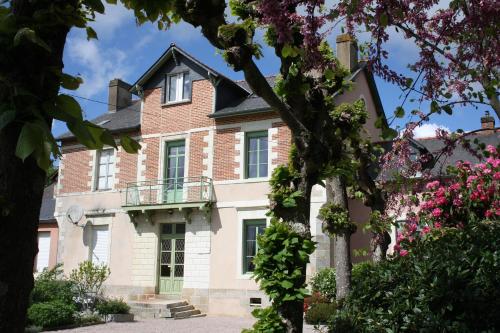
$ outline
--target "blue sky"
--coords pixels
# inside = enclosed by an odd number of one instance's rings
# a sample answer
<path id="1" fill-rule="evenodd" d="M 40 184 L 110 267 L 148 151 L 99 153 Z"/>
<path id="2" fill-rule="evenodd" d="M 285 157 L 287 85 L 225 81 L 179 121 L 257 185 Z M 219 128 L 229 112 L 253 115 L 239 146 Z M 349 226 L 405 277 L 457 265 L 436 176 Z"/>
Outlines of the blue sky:
<path id="1" fill-rule="evenodd" d="M 135 82 L 139 76 L 147 70 L 170 45 L 174 43 L 211 67 L 234 79 L 243 79 L 243 74 L 235 72 L 225 64 L 219 53 L 204 39 L 199 31 L 188 24 L 182 23 L 166 31 L 159 31 L 155 25 L 148 23 L 137 27 L 132 13 L 121 6 L 106 5 L 106 15 L 98 15 L 92 25 L 98 34 L 99 40 L 87 41 L 85 33 L 82 29 L 74 29 L 70 32 L 64 55 L 65 72 L 75 75 L 80 74 L 84 80 L 84 84 L 73 94 L 98 101 L 107 102 L 108 82 L 114 78 L 120 78 L 130 83 Z M 434 117 L 418 134 L 424 136 L 432 135 L 438 126 L 453 130 L 459 129 L 472 130 L 480 127 L 480 117 L 484 114 L 485 108 L 477 110 L 468 108 L 463 110 L 457 109 L 452 117 L 445 114 Z M 415 49 L 411 43 L 397 37 L 389 43 L 390 58 L 388 64 L 404 72 L 408 62 L 415 58 Z M 376 77 L 377 85 L 386 114 L 390 116 L 402 100 L 402 94 L 399 88 Z M 279 64 L 271 49 L 264 47 L 264 57 L 257 62 L 265 76 L 277 73 Z M 87 119 L 91 119 L 107 111 L 107 105 L 79 99 Z M 407 102 L 404 107 L 409 110 L 420 108 L 425 112 L 429 106 L 425 104 L 421 105 Z M 57 135 L 67 130 L 64 124 L 55 123 L 52 130 Z M 400 121 L 394 125 L 405 123 Z M 334 33 L 331 37 L 333 43 Z M 365 36 L 359 36 L 361 40 Z"/>

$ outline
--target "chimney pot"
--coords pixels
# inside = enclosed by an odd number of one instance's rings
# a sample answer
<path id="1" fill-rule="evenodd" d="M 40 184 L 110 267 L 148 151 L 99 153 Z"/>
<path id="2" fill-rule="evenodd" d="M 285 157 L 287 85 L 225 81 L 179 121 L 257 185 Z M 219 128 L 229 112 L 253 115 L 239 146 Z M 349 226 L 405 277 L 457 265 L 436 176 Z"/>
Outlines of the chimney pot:
<path id="1" fill-rule="evenodd" d="M 131 105 L 132 101 L 132 95 L 130 91 L 131 85 L 130 85 L 122 80 L 117 78 L 115 78 L 109 82 L 108 108 L 108 112 L 115 112 L 120 109 Z"/>
<path id="2" fill-rule="evenodd" d="M 491 132 L 492 134 L 495 127 L 495 121 L 494 117 L 491 116 L 489 111 L 485 111 L 485 115 L 482 117 L 481 118 L 481 128 L 488 131 L 485 131 L 485 134 Z"/>
<path id="3" fill-rule="evenodd" d="M 342 34 L 337 36 L 336 41 L 336 49 L 337 57 L 341 65 L 343 66 L 351 72 L 358 67 L 358 50 L 357 43 L 354 37 L 349 34 Z"/>

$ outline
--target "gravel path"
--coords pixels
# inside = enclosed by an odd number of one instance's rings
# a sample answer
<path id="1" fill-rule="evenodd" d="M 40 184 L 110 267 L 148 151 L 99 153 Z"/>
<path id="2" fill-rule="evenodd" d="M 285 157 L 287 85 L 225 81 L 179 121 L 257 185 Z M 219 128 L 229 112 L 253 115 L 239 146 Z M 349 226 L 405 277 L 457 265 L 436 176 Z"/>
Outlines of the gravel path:
<path id="1" fill-rule="evenodd" d="M 177 332 L 200 333 L 212 332 L 217 333 L 240 333 L 243 328 L 250 328 L 254 321 L 253 319 L 229 317 L 208 316 L 206 317 L 194 318 L 182 320 L 163 319 L 141 320 L 130 323 L 110 323 L 73 329 L 53 331 L 63 333 L 115 333 L 164 333 Z M 315 332 L 311 325 L 305 325 L 304 333 L 311 333 Z"/>

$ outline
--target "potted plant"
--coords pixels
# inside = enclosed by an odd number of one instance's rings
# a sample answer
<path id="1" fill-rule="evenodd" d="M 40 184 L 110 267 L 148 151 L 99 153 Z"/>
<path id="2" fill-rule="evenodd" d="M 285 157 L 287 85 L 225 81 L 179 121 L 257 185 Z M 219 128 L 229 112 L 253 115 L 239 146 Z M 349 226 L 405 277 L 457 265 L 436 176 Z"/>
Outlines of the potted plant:
<path id="1" fill-rule="evenodd" d="M 103 316 L 106 321 L 119 322 L 130 322 L 134 320 L 134 314 L 129 313 L 131 307 L 122 300 L 124 299 L 105 299 L 98 302 L 96 306 L 96 309 L 99 314 Z"/>

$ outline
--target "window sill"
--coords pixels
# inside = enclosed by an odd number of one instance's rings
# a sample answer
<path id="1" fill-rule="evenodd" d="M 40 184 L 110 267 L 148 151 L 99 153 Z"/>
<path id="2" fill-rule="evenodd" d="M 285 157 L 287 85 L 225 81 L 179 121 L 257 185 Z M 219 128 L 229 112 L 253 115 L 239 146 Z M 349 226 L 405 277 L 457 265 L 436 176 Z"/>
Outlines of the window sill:
<path id="1" fill-rule="evenodd" d="M 173 106 L 185 104 L 191 103 L 193 101 L 190 99 L 186 99 L 188 100 L 174 101 L 161 104 L 162 109 L 163 108 Z"/>
<path id="2" fill-rule="evenodd" d="M 252 280 L 252 273 L 243 273 L 245 274 L 240 274 L 237 279 L 242 280 Z"/>

